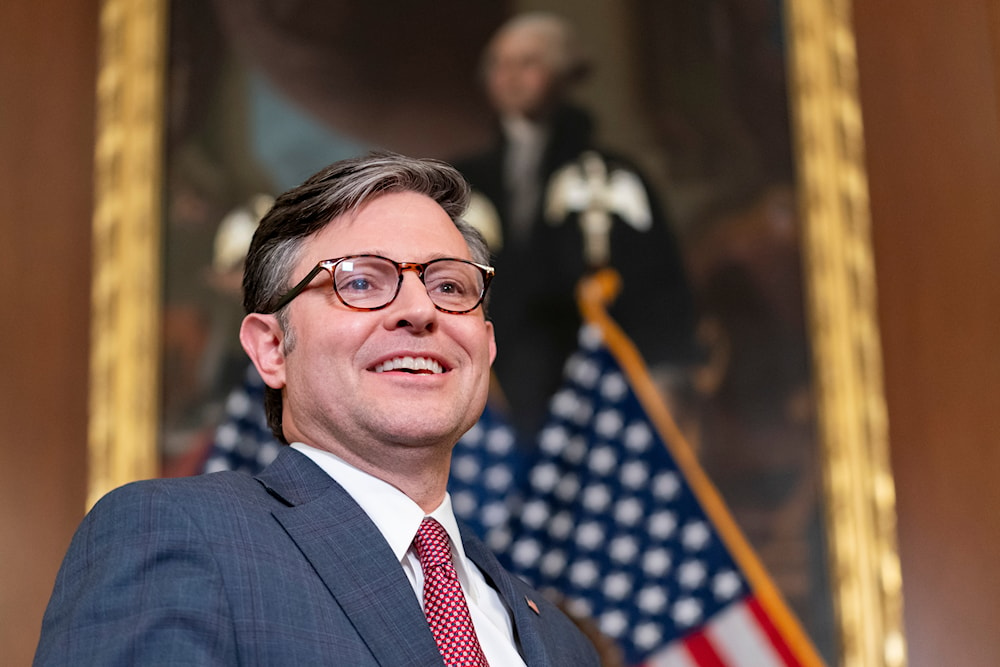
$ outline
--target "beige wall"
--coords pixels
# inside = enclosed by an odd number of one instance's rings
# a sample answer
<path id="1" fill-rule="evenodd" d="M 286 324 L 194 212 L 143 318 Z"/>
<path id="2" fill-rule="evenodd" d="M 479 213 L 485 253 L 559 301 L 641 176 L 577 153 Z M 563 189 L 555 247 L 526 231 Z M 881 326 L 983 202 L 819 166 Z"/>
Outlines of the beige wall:
<path id="1" fill-rule="evenodd" d="M 912 0 L 908 3 L 858 3 L 855 7 L 890 418 L 911 665 L 916 667 L 1000 665 L 1000 575 L 995 564 L 1000 557 L 1000 399 L 1000 354 L 1000 281 L 995 263 L 1000 256 L 999 9 L 988 0 Z M 5 381 L 0 408 L 0 636 L 6 664 L 27 664 L 33 651 L 42 611 L 59 561 L 84 507 L 89 283 L 89 245 L 98 0 L 37 0 L 0 3 L 0 281 L 4 302 L 0 341 Z"/>
<path id="2" fill-rule="evenodd" d="M 912 667 L 936 667 L 942 665 L 984 666 L 1000 664 L 1000 569 L 1000 328 L 1000 125 L 998 121 L 998 3 L 994 0 L 915 0 L 905 3 L 855 2 L 855 19 L 867 149 L 894 472 L 897 484 L 900 546 L 904 583 L 904 613 Z"/>

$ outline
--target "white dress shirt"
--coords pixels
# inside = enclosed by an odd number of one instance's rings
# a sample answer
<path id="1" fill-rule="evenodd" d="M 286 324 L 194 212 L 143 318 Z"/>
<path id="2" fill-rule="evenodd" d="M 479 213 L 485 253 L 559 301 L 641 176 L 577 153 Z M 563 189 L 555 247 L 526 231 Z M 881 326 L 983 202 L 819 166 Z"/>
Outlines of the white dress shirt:
<path id="1" fill-rule="evenodd" d="M 477 636 L 490 665 L 520 667 L 525 664 L 517 649 L 513 634 L 511 614 L 497 592 L 487 582 L 479 568 L 466 557 L 450 497 L 447 493 L 441 505 L 428 515 L 410 498 L 390 484 L 354 467 L 332 453 L 298 442 L 289 445 L 310 458 L 346 490 L 373 521 L 398 559 L 422 607 L 423 603 L 423 572 L 412 542 L 423 519 L 427 516 L 433 517 L 445 528 L 451 542 L 453 562 L 467 602 Z"/>

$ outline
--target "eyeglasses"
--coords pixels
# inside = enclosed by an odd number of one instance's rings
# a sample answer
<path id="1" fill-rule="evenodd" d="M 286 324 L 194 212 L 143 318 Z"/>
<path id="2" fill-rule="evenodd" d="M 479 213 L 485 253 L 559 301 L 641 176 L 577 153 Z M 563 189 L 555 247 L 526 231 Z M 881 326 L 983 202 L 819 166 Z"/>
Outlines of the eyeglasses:
<path id="1" fill-rule="evenodd" d="M 305 290 L 320 271 L 324 270 L 331 274 L 333 291 L 344 305 L 354 310 L 369 311 L 381 309 L 393 302 L 400 290 L 404 271 L 415 270 L 434 306 L 439 310 L 447 313 L 460 314 L 470 312 L 479 306 L 495 273 L 494 268 L 462 259 L 442 258 L 423 263 L 413 262 L 398 262 L 376 255 L 353 255 L 319 262 L 297 285 L 282 296 L 270 312 L 277 312 Z"/>

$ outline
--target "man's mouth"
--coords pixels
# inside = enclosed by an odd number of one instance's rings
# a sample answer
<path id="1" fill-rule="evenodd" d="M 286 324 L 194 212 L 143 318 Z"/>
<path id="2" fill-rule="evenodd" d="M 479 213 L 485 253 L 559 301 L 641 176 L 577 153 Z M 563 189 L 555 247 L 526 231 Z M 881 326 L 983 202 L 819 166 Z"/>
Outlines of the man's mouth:
<path id="1" fill-rule="evenodd" d="M 373 368 L 374 372 L 379 373 L 394 371 L 400 371 L 419 374 L 439 374 L 445 372 L 440 363 L 431 358 L 406 356 L 390 359 L 378 364 Z"/>

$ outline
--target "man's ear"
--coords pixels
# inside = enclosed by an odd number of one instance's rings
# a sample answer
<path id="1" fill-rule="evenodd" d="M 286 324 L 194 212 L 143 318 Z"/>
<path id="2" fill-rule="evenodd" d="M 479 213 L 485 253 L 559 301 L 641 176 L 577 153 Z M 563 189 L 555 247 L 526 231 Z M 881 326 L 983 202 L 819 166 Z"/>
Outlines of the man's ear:
<path id="1" fill-rule="evenodd" d="M 244 318 L 240 330 L 240 341 L 243 348 L 255 366 L 264 382 L 271 388 L 280 389 L 285 386 L 285 362 L 283 341 L 284 335 L 274 315 L 251 313 Z"/>
<path id="2" fill-rule="evenodd" d="M 495 360 L 497 353 L 497 349 L 494 325 L 492 321 L 487 320 L 486 325 L 489 338 L 489 357 L 491 367 Z"/>

